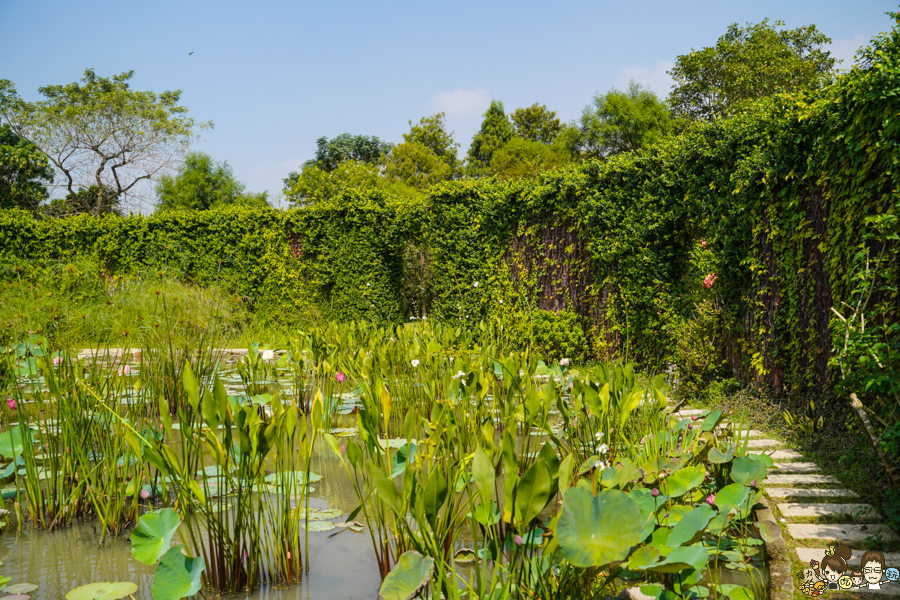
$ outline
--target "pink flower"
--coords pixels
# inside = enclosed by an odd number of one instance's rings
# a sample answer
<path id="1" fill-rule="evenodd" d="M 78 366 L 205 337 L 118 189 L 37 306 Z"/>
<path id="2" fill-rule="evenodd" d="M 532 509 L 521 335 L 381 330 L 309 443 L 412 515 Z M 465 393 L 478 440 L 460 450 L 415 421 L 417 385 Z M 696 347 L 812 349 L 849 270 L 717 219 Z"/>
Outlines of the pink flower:
<path id="1" fill-rule="evenodd" d="M 690 423 L 687 426 L 688 431 L 693 429 L 693 425 L 694 424 Z"/>
<path id="2" fill-rule="evenodd" d="M 338 371 L 335 375 L 334 377 L 335 381 L 341 383 L 345 381 L 346 381 L 346 375 L 342 372 Z"/>
<path id="3" fill-rule="evenodd" d="M 63 358 L 60 356 L 58 356 L 53 359 L 53 365 L 56 366 L 60 365 L 63 362 Z"/>
<path id="4" fill-rule="evenodd" d="M 704 278 L 703 283 L 706 288 L 709 289 L 713 286 L 719 276 L 715 272 L 710 273 Z"/>
<path id="5" fill-rule="evenodd" d="M 715 501 L 715 496 L 714 494 L 710 494 L 705 500 L 705 502 L 709 504 L 711 506 L 713 506 Z"/>
<path id="6" fill-rule="evenodd" d="M 144 500 L 145 500 L 149 499 L 151 495 L 149 491 L 145 489 L 141 489 L 140 494 L 140 498 Z"/>
<path id="7" fill-rule="evenodd" d="M 755 478 L 754 480 L 752 480 L 750 484 L 752 488 L 753 487 L 756 487 L 757 481 Z"/>
<path id="8" fill-rule="evenodd" d="M 705 239 L 701 238 L 699 241 L 701 247 L 706 248 L 707 246 L 707 242 Z"/>
<path id="9" fill-rule="evenodd" d="M 289 550 L 286 555 L 288 560 L 291 560 L 292 556 L 291 552 Z"/>
<path id="10" fill-rule="evenodd" d="M 560 366 L 568 366 L 570 362 L 568 358 L 561 358 L 559 362 Z"/>
<path id="11" fill-rule="evenodd" d="M 130 365 L 125 364 L 124 367 L 119 367 L 117 373 L 118 371 L 118 375 L 129 375 L 131 370 Z"/>
<path id="12" fill-rule="evenodd" d="M 15 399 L 11 397 L 10 397 L 8 398 L 7 399 L 7 404 L 10 410 L 15 410 L 17 405 L 16 404 Z"/>
<path id="13" fill-rule="evenodd" d="M 653 488 L 651 492 L 651 494 L 654 498 L 659 496 L 660 493 L 658 489 L 657 488 Z"/>
<path id="14" fill-rule="evenodd" d="M 516 534 L 514 534 L 514 541 L 516 545 L 521 546 L 523 543 L 523 539 L 520 535 Z"/>
<path id="15" fill-rule="evenodd" d="M 344 454 L 346 453 L 346 445 L 341 445 L 340 448 L 341 453 Z"/>

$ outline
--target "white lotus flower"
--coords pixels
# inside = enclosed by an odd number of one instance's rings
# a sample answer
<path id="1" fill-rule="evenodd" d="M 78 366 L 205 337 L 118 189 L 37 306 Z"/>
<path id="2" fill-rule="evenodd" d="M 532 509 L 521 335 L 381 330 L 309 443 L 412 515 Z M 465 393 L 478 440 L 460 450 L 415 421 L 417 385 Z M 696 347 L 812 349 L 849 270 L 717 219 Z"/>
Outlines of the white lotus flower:
<path id="1" fill-rule="evenodd" d="M 561 358 L 559 362 L 560 366 L 566 366 L 570 364 L 569 358 Z"/>
<path id="2" fill-rule="evenodd" d="M 263 350 L 262 355 L 262 359 L 265 360 L 272 360 L 274 357 L 274 351 L 272 350 Z"/>

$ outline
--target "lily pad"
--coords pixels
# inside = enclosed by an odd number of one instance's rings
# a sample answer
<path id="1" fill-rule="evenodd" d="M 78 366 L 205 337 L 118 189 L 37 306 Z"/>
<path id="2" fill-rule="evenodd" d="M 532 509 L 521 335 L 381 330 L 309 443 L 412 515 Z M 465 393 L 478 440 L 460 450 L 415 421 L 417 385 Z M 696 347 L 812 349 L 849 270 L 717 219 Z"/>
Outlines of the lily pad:
<path id="1" fill-rule="evenodd" d="M 163 508 L 140 517 L 138 527 L 132 532 L 132 553 L 134 558 L 147 565 L 154 565 L 169 549 L 171 540 L 181 522 L 179 515 L 172 508 Z"/>
<path id="2" fill-rule="evenodd" d="M 410 600 L 420 593 L 430 579 L 434 566 L 434 559 L 424 557 L 416 551 L 408 551 L 403 553 L 395 566 L 383 581 L 380 590 L 381 597 L 385 600 Z"/>
<path id="3" fill-rule="evenodd" d="M 65 595 L 66 600 L 118 600 L 135 593 L 138 589 L 136 584 L 129 582 L 102 582 L 89 584 L 73 589 Z"/>
<path id="4" fill-rule="evenodd" d="M 192 558 L 184 555 L 182 544 L 171 548 L 163 555 L 153 579 L 152 592 L 154 600 L 178 600 L 195 594 L 201 589 L 201 577 L 205 567 L 205 563 L 201 557 Z"/>
<path id="5" fill-rule="evenodd" d="M 336 526 L 333 522 L 329 521 L 320 521 L 311 521 L 307 523 L 301 523 L 301 527 L 305 529 L 310 532 L 323 532 L 332 530 L 336 528 Z"/>
<path id="6" fill-rule="evenodd" d="M 31 596 L 26 594 L 15 594 L 11 595 L 3 596 L 3 600 L 30 600 Z M 5 589 L 2 591 L 6 591 Z"/>
<path id="7" fill-rule="evenodd" d="M 19 584 L 10 585 L 3 588 L 3 591 L 10 594 L 26 594 L 35 590 L 39 588 L 37 585 L 29 583 L 17 583 Z"/>
<path id="8" fill-rule="evenodd" d="M 341 522 L 335 523 L 336 528 L 345 528 L 357 533 L 361 533 L 364 528 L 364 524 L 360 522 L 356 521 L 350 521 L 348 522 Z"/>
<path id="9" fill-rule="evenodd" d="M 625 559 L 630 549 L 641 541 L 643 525 L 640 510 L 632 498 L 619 490 L 603 490 L 596 497 L 587 489 L 576 487 L 567 490 L 564 495 L 563 510 L 557 526 L 557 537 L 563 556 L 577 567 L 605 566 L 612 562 Z"/>

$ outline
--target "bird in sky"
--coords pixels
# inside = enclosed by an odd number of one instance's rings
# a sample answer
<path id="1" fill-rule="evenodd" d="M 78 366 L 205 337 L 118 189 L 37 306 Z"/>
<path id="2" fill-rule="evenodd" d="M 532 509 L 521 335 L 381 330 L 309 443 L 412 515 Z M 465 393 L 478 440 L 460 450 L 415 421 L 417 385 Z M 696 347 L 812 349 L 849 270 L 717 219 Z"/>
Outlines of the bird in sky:
<path id="1" fill-rule="evenodd" d="M 189 51 L 189 55 L 191 55 L 195 52 L 192 51 L 190 53 Z"/>

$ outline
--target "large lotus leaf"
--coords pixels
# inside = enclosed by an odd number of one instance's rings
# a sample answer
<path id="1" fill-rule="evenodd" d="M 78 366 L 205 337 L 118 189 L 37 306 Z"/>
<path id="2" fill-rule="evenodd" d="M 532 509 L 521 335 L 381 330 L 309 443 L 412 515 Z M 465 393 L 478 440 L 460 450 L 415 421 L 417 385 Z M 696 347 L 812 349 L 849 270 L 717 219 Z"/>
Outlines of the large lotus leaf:
<path id="1" fill-rule="evenodd" d="M 722 417 L 723 411 L 717 409 L 709 413 L 704 420 L 701 427 L 701 431 L 705 432 L 713 429 L 718 423 Z"/>
<path id="2" fill-rule="evenodd" d="M 7 459 L 13 460 L 23 452 L 23 448 L 22 429 L 18 424 L 5 431 L 0 434 L 0 455 Z"/>
<path id="3" fill-rule="evenodd" d="M 647 545 L 640 548 L 633 553 L 629 558 L 627 565 L 630 570 L 644 570 L 653 566 L 661 555 L 660 550 L 655 547 Z"/>
<path id="4" fill-rule="evenodd" d="M 182 521 L 176 511 L 170 508 L 164 508 L 144 515 L 140 517 L 138 527 L 132 532 L 132 553 L 135 559 L 147 565 L 154 565 L 163 554 L 169 551 L 171 540 Z"/>
<path id="5" fill-rule="evenodd" d="M 689 512 L 675 525 L 670 534 L 667 541 L 667 545 L 674 548 L 688 542 L 700 531 L 705 527 L 709 521 L 716 513 L 709 505 L 704 503 Z"/>
<path id="6" fill-rule="evenodd" d="M 160 562 L 153 580 L 152 589 L 152 595 L 155 600 L 178 600 L 195 594 L 201 589 L 201 577 L 205 567 L 205 563 L 201 557 L 192 558 L 184 555 L 182 544 L 171 548 L 164 554 Z"/>
<path id="7" fill-rule="evenodd" d="M 722 512 L 728 512 L 733 508 L 744 505 L 747 501 L 751 489 L 740 483 L 732 483 L 719 491 L 715 496 L 715 504 Z"/>
<path id="8" fill-rule="evenodd" d="M 762 484 L 767 472 L 766 465 L 760 462 L 744 456 L 735 459 L 732 464 L 730 475 L 733 481 L 748 486 L 758 484 Z"/>
<path id="9" fill-rule="evenodd" d="M 564 493 L 563 509 L 557 528 L 557 537 L 563 556 L 577 567 L 605 566 L 614 561 L 623 560 L 631 548 L 642 540 L 642 528 L 641 511 L 633 500 L 620 490 L 604 490 L 594 497 L 590 491 L 575 486 Z"/>
<path id="10" fill-rule="evenodd" d="M 660 486 L 660 491 L 665 494 L 671 497 L 677 497 L 682 495 L 694 488 L 702 482 L 705 475 L 703 467 L 694 465 L 682 468 L 663 480 Z"/>
<path id="11" fill-rule="evenodd" d="M 718 464 L 723 464 L 732 460 L 735 455 L 735 447 L 731 445 L 723 451 L 722 451 L 717 448 L 712 448 L 708 453 L 708 458 L 711 463 Z"/>
<path id="12" fill-rule="evenodd" d="M 676 573 L 691 568 L 699 571 L 706 565 L 709 559 L 709 554 L 707 549 L 701 544 L 696 544 L 691 546 L 675 548 L 666 558 L 665 560 L 655 565 L 648 570 L 667 573 Z"/>
<path id="13" fill-rule="evenodd" d="M 26 594 L 35 590 L 39 588 L 37 585 L 29 583 L 20 583 L 18 584 L 10 585 L 3 588 L 3 592 L 9 594 Z"/>
<path id="14" fill-rule="evenodd" d="M 310 521 L 307 523 L 301 523 L 301 527 L 305 529 L 310 532 L 323 532 L 332 530 L 336 528 L 336 526 L 333 522 L 329 521 L 323 521 L 318 520 L 314 521 Z"/>
<path id="15" fill-rule="evenodd" d="M 385 600 L 409 600 L 418 595 L 430 579 L 434 565 L 434 559 L 424 557 L 416 551 L 408 551 L 403 553 L 395 566 L 385 578 L 380 589 L 380 595 Z"/>
<path id="16" fill-rule="evenodd" d="M 102 582 L 89 584 L 73 589 L 65 595 L 66 600 L 118 600 L 133 594 L 137 591 L 137 585 L 130 582 Z"/>

